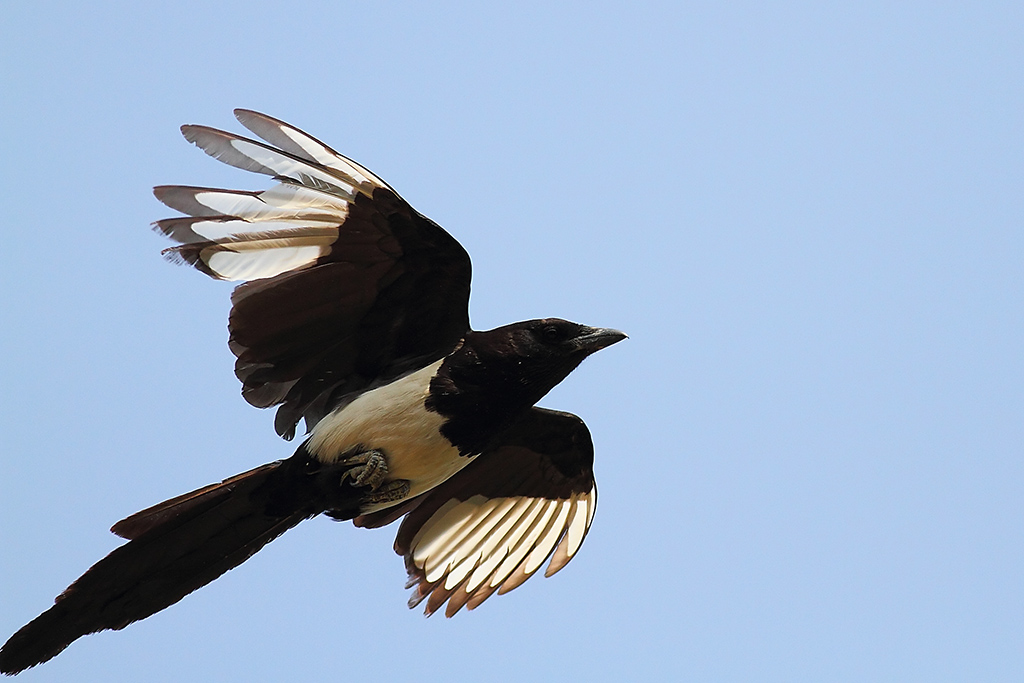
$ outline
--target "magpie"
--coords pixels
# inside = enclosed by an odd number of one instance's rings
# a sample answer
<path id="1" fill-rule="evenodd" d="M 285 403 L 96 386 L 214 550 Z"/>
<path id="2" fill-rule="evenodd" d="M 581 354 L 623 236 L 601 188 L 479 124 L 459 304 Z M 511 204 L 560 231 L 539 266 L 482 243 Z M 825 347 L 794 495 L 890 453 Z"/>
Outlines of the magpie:
<path id="1" fill-rule="evenodd" d="M 263 142 L 204 126 L 183 125 L 183 137 L 218 160 L 242 169 L 271 176 L 277 183 L 263 192 L 184 186 L 156 186 L 155 197 L 184 216 L 157 221 L 154 229 L 176 242 L 164 255 L 219 280 L 241 281 L 230 297 L 229 342 L 245 401 L 259 408 L 278 406 L 274 425 L 279 436 L 292 439 L 301 420 L 307 435 L 293 455 L 145 509 L 115 524 L 111 531 L 129 541 L 95 564 L 56 598 L 55 605 L 13 635 L 0 651 L 0 672 L 14 674 L 53 658 L 80 636 L 107 629 L 122 629 L 171 605 L 240 564 L 289 528 L 320 514 L 372 529 L 402 519 L 393 548 L 406 561 L 411 608 L 424 601 L 427 616 L 444 606 L 447 617 L 521 585 L 550 558 L 545 575 L 555 574 L 576 555 L 590 527 L 597 503 L 591 434 L 580 417 L 534 405 L 589 355 L 625 338 L 622 332 L 550 318 L 520 322 L 487 331 L 473 331 L 469 324 L 470 258 L 461 245 L 440 226 L 416 211 L 379 177 L 299 129 L 267 115 L 239 109 L 235 116 Z"/>

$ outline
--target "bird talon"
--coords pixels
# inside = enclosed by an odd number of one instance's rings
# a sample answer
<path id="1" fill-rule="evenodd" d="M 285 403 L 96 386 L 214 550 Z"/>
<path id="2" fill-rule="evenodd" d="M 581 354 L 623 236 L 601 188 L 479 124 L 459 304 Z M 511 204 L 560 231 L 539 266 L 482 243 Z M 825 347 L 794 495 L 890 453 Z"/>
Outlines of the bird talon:
<path id="1" fill-rule="evenodd" d="M 356 454 L 345 459 L 343 463 L 355 465 L 342 475 L 342 481 L 350 477 L 353 486 L 364 487 L 369 487 L 371 491 L 376 491 L 383 483 L 389 472 L 387 461 L 383 452 L 375 449 L 371 449 Z"/>

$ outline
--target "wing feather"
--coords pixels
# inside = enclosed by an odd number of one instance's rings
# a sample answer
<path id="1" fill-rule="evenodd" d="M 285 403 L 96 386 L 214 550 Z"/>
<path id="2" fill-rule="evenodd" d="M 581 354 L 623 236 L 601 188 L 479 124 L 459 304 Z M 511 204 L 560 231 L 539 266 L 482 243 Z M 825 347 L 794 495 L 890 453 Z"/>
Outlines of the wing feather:
<path id="1" fill-rule="evenodd" d="M 206 126 L 186 125 L 181 127 L 182 134 L 188 140 L 219 161 L 244 170 L 285 179 L 338 197 L 352 199 L 357 192 L 372 197 L 374 187 L 340 171 L 293 155 L 260 142 Z"/>
<path id="2" fill-rule="evenodd" d="M 417 212 L 375 174 L 291 125 L 257 112 L 237 110 L 239 121 L 267 143 L 204 126 L 182 126 L 183 135 L 214 158 L 241 169 L 274 177 L 279 182 L 262 192 L 174 185 L 154 188 L 157 199 L 187 216 L 156 221 L 154 228 L 179 244 L 164 251 L 169 260 L 190 265 L 213 278 L 243 282 L 232 295 L 229 346 L 237 357 L 235 368 L 245 399 L 257 407 L 279 406 L 274 428 L 285 438 L 293 437 L 298 421 L 305 417 L 307 430 L 332 409 L 361 392 L 447 355 L 469 329 L 468 306 L 471 269 L 467 252 L 440 227 Z"/>
<path id="3" fill-rule="evenodd" d="M 282 121 L 261 113 L 244 109 L 235 109 L 235 116 L 246 128 L 269 143 L 300 158 L 340 171 L 361 184 L 382 187 L 389 187 L 386 183 L 370 171 L 356 162 L 338 153 L 314 137 Z"/>
<path id="4" fill-rule="evenodd" d="M 503 594 L 522 584 L 550 558 L 545 575 L 550 576 L 563 568 L 578 553 L 592 521 L 597 498 L 592 471 L 593 448 L 588 429 L 579 417 L 535 407 L 505 435 L 499 446 L 485 453 L 431 493 L 405 519 L 396 538 L 395 551 L 404 556 L 413 593 L 408 600 L 411 608 L 426 600 L 425 612 L 430 615 L 447 602 L 445 614 L 450 617 L 464 607 L 474 609 L 495 592 Z M 362 526 L 374 525 L 372 516 L 355 520 Z"/>

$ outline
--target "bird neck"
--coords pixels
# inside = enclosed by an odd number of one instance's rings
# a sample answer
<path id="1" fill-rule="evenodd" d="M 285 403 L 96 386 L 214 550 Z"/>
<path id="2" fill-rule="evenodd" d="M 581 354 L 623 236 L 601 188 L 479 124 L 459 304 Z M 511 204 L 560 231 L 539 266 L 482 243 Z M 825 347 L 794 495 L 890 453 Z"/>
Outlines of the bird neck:
<path id="1" fill-rule="evenodd" d="M 553 387 L 550 374 L 532 372 L 531 364 L 508 349 L 491 349 L 468 335 L 463 344 L 445 359 L 432 379 L 426 404 L 428 409 L 441 414 L 446 419 L 440 431 L 465 455 L 476 454 L 485 451 L 500 434 Z"/>

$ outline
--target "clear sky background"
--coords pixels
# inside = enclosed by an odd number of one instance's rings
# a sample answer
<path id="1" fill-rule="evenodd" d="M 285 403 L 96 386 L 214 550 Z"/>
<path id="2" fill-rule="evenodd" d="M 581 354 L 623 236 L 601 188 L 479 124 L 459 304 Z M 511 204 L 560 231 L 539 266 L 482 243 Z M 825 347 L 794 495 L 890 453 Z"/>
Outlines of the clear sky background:
<path id="1" fill-rule="evenodd" d="M 178 183 L 261 189 L 269 180 L 218 164 L 179 137 L 180 123 L 200 123 L 241 131 L 230 109 L 254 108 L 294 123 L 375 171 L 464 244 L 475 262 L 471 318 L 478 329 L 549 315 L 625 330 L 632 338 L 590 359 L 542 403 L 584 416 L 594 434 L 601 499 L 592 533 L 570 566 L 451 620 L 407 611 L 403 563 L 391 550 L 394 528 L 370 532 L 319 518 L 300 526 L 218 581 L 147 621 L 78 641 L 54 661 L 22 675 L 23 681 L 625 681 L 1024 681 L 1024 6 L 1019 2 L 356 3 L 302 2 L 53 3 L 7 2 L 0 19 L 0 402 L 0 639 L 14 632 L 119 541 L 106 529 L 133 511 L 293 452 L 272 430 L 272 415 L 242 401 L 225 341 L 229 286 L 164 262 L 149 222 L 171 215 L 149 193 L 155 184 Z"/>

